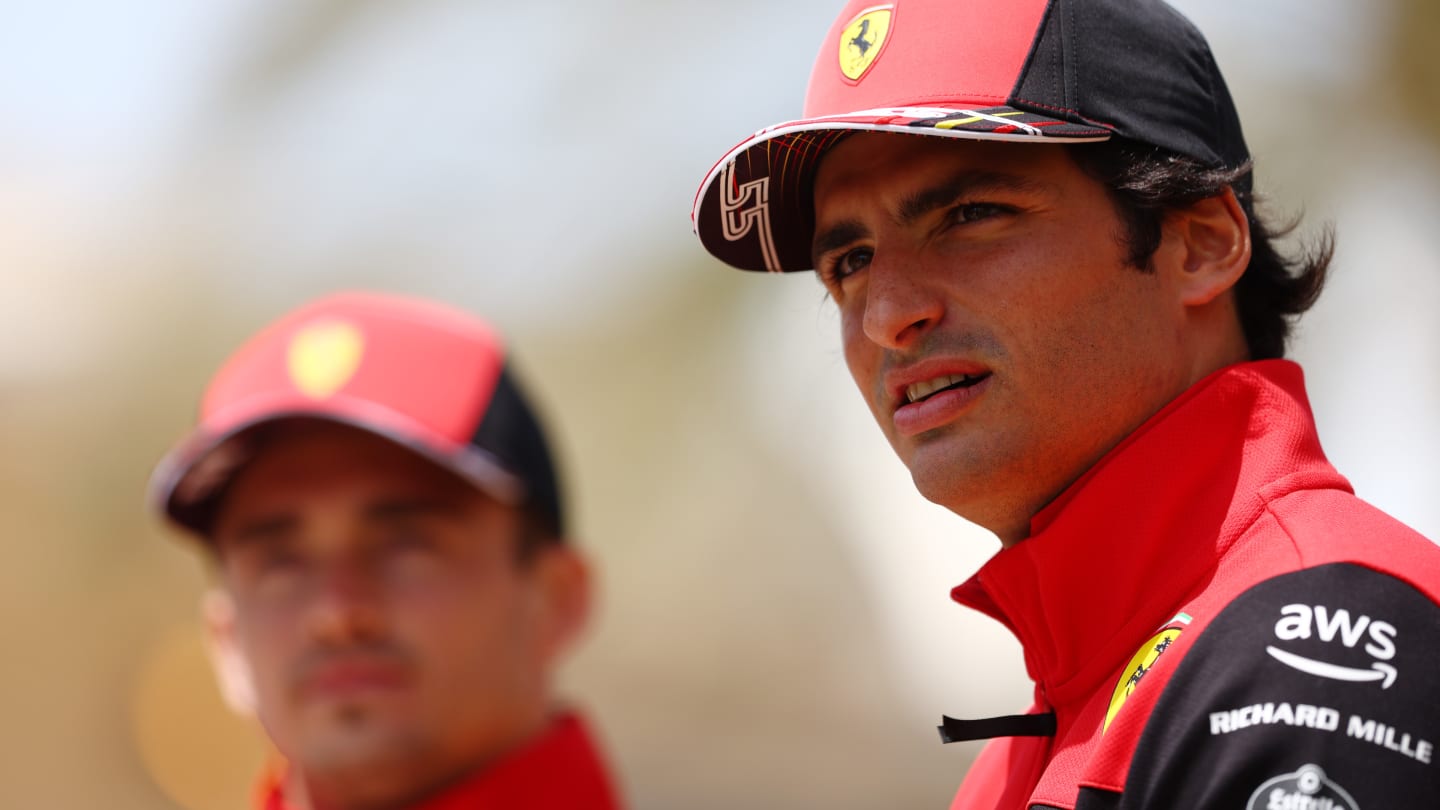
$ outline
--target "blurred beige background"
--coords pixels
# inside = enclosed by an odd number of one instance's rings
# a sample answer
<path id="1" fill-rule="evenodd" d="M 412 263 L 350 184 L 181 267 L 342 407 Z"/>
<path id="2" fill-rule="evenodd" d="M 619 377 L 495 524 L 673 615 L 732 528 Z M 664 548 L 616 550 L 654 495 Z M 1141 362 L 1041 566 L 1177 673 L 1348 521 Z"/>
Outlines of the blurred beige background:
<path id="1" fill-rule="evenodd" d="M 980 716 L 1021 710 L 1030 694 L 1013 640 L 948 602 L 948 591 L 995 550 L 995 542 L 916 496 L 847 382 L 831 310 L 811 277 L 765 278 L 721 269 L 691 239 L 687 217 L 695 186 L 715 159 L 752 130 L 798 115 L 806 75 L 839 0 L 526 4 L 352 0 L 62 0 L 4 7 L 0 42 L 0 511 L 10 529 L 0 552 L 4 663 L 0 678 L 0 806 L 240 810 L 264 750 L 259 733 L 221 708 L 204 663 L 195 617 L 205 566 L 143 510 L 149 466 L 185 431 L 208 372 L 250 331 L 308 297 L 340 287 L 371 287 L 439 297 L 493 319 L 514 339 L 520 367 L 557 431 L 580 534 L 602 569 L 604 606 L 590 641 L 567 674 L 566 690 L 594 710 L 635 808 L 944 807 L 976 748 L 938 744 L 938 715 Z M 1440 60 L 1433 45 L 1440 13 L 1428 0 L 1186 0 L 1176 3 L 1208 32 L 1246 121 L 1260 184 L 1280 210 L 1338 222 L 1341 246 L 1331 290 L 1305 322 L 1294 354 L 1306 364 L 1326 449 L 1363 496 L 1440 538 L 1440 320 Z"/>

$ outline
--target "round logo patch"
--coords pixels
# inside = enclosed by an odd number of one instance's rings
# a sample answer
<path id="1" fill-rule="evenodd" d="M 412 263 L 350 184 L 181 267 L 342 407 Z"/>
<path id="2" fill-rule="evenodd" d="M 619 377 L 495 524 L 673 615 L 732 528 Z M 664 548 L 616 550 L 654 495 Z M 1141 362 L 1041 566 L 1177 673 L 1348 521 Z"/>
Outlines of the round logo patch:
<path id="1" fill-rule="evenodd" d="M 842 29 L 838 46 L 839 66 L 844 77 L 853 83 L 859 81 L 871 68 L 882 51 L 892 24 L 894 6 L 889 4 L 865 9 L 858 14 Z"/>
<path id="2" fill-rule="evenodd" d="M 312 399 L 324 399 L 332 395 L 347 383 L 359 367 L 363 352 L 364 340 L 360 330 L 351 324 L 343 321 L 329 320 L 308 325 L 296 334 L 289 346 L 287 358 L 288 371 L 296 388 Z"/>
<path id="3" fill-rule="evenodd" d="M 1252 794 L 1246 806 L 1246 810 L 1360 810 L 1351 795 L 1328 777 L 1318 765 L 1306 764 L 1293 773 L 1284 774 L 1266 781 Z"/>

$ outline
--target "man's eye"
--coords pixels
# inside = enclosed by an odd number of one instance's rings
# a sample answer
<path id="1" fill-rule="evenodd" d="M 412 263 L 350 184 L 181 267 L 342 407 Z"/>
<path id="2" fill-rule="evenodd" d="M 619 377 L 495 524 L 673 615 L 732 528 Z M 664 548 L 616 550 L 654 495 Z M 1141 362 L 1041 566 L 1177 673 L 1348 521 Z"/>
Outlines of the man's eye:
<path id="1" fill-rule="evenodd" d="M 283 548 L 275 548 L 255 556 L 253 566 L 257 572 L 266 575 L 273 575 L 298 570 L 303 562 L 301 555 L 289 549 Z"/>
<path id="2" fill-rule="evenodd" d="M 952 217 L 957 224 L 966 224 L 991 218 L 1009 212 L 1013 209 L 998 204 L 981 202 L 979 203 L 967 203 L 956 206 L 953 210 Z"/>
<path id="3" fill-rule="evenodd" d="M 413 527 L 397 527 L 387 533 L 385 537 L 385 544 L 388 549 L 394 552 L 428 551 L 432 549 L 434 545 L 430 536 L 425 532 Z"/>
<path id="4" fill-rule="evenodd" d="M 872 257 L 872 251 L 867 248 L 858 248 L 843 253 L 831 263 L 827 275 L 828 279 L 833 283 L 837 283 L 865 268 L 869 264 Z"/>

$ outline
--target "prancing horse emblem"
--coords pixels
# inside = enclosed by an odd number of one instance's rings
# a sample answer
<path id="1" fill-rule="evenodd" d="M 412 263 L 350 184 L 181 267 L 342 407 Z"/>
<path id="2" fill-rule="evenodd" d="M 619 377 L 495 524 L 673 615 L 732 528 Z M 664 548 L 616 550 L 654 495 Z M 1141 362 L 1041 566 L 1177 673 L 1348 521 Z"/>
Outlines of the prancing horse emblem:
<path id="1" fill-rule="evenodd" d="M 839 66 L 844 77 L 851 82 L 858 82 L 868 72 L 880 55 L 893 22 L 894 8 L 892 4 L 864 9 L 843 28 L 838 45 Z"/>
<path id="2" fill-rule="evenodd" d="M 870 19 L 864 19 L 860 21 L 860 29 L 856 35 L 850 41 L 850 45 L 859 50 L 862 60 L 866 53 L 874 43 L 872 41 L 865 39 L 870 23 Z"/>

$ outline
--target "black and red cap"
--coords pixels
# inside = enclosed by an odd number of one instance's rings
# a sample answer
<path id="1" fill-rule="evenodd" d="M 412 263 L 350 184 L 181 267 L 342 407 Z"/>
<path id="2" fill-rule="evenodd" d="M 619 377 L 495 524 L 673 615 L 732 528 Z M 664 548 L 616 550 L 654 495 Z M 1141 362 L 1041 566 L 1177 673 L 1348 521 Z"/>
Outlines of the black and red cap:
<path id="1" fill-rule="evenodd" d="M 692 212 L 693 227 L 708 252 L 736 268 L 782 272 L 812 269 L 813 176 L 823 153 L 850 132 L 873 131 L 1039 143 L 1075 143 L 1119 137 L 1159 147 L 1216 168 L 1239 168 L 1249 160 L 1237 112 L 1204 37 L 1186 18 L 1160 0 L 850 0 L 827 35 L 811 74 L 803 118 L 763 129 L 734 148 L 713 167 L 699 188 Z"/>
<path id="2" fill-rule="evenodd" d="M 185 528 L 206 535 L 225 487 L 254 452 L 254 428 L 286 419 L 313 418 L 349 425 L 393 441 L 458 474 L 497 500 L 529 510 L 547 523 L 557 537 L 563 535 L 562 509 L 556 471 L 542 425 L 513 377 L 501 339 L 491 327 L 471 315 L 434 302 L 377 293 L 346 292 L 312 301 L 263 329 L 229 357 L 211 381 L 203 397 L 197 427 L 160 462 L 150 479 L 151 498 L 160 511 Z"/>

